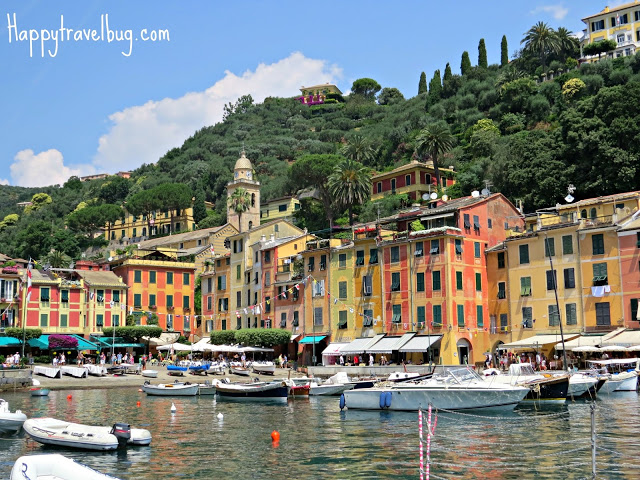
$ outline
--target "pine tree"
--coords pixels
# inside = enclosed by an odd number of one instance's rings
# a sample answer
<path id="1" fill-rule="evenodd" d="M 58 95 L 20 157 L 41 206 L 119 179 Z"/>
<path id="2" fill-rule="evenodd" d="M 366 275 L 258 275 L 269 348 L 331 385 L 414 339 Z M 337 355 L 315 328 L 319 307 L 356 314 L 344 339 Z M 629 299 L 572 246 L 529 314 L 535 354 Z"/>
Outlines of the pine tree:
<path id="1" fill-rule="evenodd" d="M 484 69 L 488 68 L 487 54 L 486 50 L 485 41 L 482 37 L 479 42 L 478 49 L 478 67 Z"/>
<path id="2" fill-rule="evenodd" d="M 462 55 L 461 64 L 461 74 L 464 75 L 470 72 L 471 68 L 472 68 L 469 55 L 467 51 L 464 51 Z"/>
<path id="3" fill-rule="evenodd" d="M 419 84 L 418 89 L 418 95 L 425 93 L 427 93 L 427 85 L 426 76 L 425 72 L 422 72 L 420 76 Z"/>
<path id="4" fill-rule="evenodd" d="M 452 71 L 449 63 L 446 64 L 444 75 L 443 78 L 443 84 L 450 82 L 452 78 Z"/>
<path id="5" fill-rule="evenodd" d="M 501 43 L 501 66 L 505 66 L 509 63 L 508 54 L 508 48 L 506 35 L 503 35 Z"/>

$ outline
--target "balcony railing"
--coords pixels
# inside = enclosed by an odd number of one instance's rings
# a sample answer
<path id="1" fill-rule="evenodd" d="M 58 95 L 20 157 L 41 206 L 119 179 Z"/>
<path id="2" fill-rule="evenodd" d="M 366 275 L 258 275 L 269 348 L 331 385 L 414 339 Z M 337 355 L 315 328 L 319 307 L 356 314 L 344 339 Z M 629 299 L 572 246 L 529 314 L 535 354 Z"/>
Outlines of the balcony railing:
<path id="1" fill-rule="evenodd" d="M 289 264 L 282 264 L 277 266 L 277 273 L 289 273 L 291 270 L 291 265 Z"/>

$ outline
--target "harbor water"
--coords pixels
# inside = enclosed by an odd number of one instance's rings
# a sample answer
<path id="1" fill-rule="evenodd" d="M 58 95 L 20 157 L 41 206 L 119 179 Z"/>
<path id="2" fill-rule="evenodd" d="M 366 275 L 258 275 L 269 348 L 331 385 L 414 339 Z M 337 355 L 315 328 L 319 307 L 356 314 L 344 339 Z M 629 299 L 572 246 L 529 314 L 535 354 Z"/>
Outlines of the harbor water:
<path id="1" fill-rule="evenodd" d="M 318 397 L 291 400 L 287 403 L 217 401 L 215 397 L 147 397 L 135 388 L 120 389 L 52 391 L 49 397 L 29 397 L 27 392 L 3 393 L 12 410 L 20 409 L 30 417 L 52 417 L 85 424 L 104 425 L 123 422 L 152 431 L 153 439 L 151 447 L 133 447 L 123 451 L 100 453 L 43 446 L 21 434 L 0 437 L 0 478 L 8 478 L 15 459 L 23 455 L 45 453 L 61 453 L 89 466 L 122 479 L 144 479 L 173 478 L 204 479 L 225 477 L 237 479 L 298 478 L 330 479 L 375 478 L 416 479 L 419 473 L 418 413 L 402 412 L 339 410 L 338 397 Z M 440 412 L 431 447 L 431 478 L 487 479 L 569 479 L 592 478 L 590 403 L 581 401 L 545 408 L 519 407 L 513 412 L 494 415 L 461 414 Z M 640 424 L 640 401 L 636 392 L 618 392 L 596 400 L 597 479 L 640 479 L 640 459 L 638 455 Z M 280 433 L 280 444 L 273 444 L 270 434 L 274 429 Z M 172 402 L 177 406 L 177 413 L 171 414 Z"/>

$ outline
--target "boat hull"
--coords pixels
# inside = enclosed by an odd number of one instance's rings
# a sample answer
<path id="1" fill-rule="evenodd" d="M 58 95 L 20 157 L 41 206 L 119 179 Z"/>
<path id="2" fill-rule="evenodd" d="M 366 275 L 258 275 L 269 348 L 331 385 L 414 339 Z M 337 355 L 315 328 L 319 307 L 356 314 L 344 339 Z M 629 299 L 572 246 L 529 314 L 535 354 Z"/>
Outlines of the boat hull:
<path id="1" fill-rule="evenodd" d="M 308 397 L 310 393 L 310 388 L 309 384 L 304 386 L 293 386 L 289 387 L 289 396 L 302 397 Z"/>
<path id="2" fill-rule="evenodd" d="M 14 433 L 20 430 L 27 419 L 26 415 L 21 413 L 13 413 L 9 414 L 0 414 L 0 433 Z"/>
<path id="3" fill-rule="evenodd" d="M 214 385 L 200 384 L 198 386 L 198 395 L 215 395 L 216 393 L 216 386 Z"/>
<path id="4" fill-rule="evenodd" d="M 353 384 L 338 384 L 316 385 L 312 384 L 309 393 L 310 396 L 337 396 L 341 395 L 345 391 L 353 389 Z"/>
<path id="5" fill-rule="evenodd" d="M 274 375 L 275 373 L 275 364 L 253 363 L 252 365 L 252 369 L 254 373 L 270 375 Z"/>
<path id="6" fill-rule="evenodd" d="M 249 369 L 242 367 L 232 367 L 234 366 L 230 367 L 230 373 L 233 374 L 241 376 L 250 376 L 250 372 Z"/>
<path id="7" fill-rule="evenodd" d="M 275 382 L 268 384 L 218 384 L 216 387 L 216 394 L 222 398 L 237 399 L 253 399 L 286 400 L 288 396 L 288 386 L 280 382 Z"/>
<path id="8" fill-rule="evenodd" d="M 156 385 L 146 384 L 142 386 L 143 391 L 148 395 L 155 396 L 195 396 L 198 392 L 199 387 L 198 384 L 184 385 L 186 384 L 162 384 Z"/>
<path id="9" fill-rule="evenodd" d="M 158 376 L 158 371 L 154 370 L 144 370 L 142 371 L 142 375 L 143 377 L 152 378 L 157 378 Z"/>
<path id="10" fill-rule="evenodd" d="M 637 387 L 637 376 L 636 372 L 628 372 L 632 375 L 627 378 L 622 380 L 622 381 L 616 389 L 615 391 L 636 391 Z M 618 375 L 625 375 L 624 373 Z"/>
<path id="11" fill-rule="evenodd" d="M 30 392 L 31 396 L 37 397 L 38 396 L 48 396 L 50 392 L 50 390 L 48 389 L 38 388 L 40 389 L 32 389 Z"/>
<path id="12" fill-rule="evenodd" d="M 31 455 L 18 458 L 13 467 L 11 473 L 10 480 L 23 480 L 26 478 L 33 480 L 72 480 L 80 478 L 84 480 L 118 480 L 117 478 L 101 473 L 91 468 L 76 462 L 71 459 L 59 454 L 47 454 L 45 455 Z"/>

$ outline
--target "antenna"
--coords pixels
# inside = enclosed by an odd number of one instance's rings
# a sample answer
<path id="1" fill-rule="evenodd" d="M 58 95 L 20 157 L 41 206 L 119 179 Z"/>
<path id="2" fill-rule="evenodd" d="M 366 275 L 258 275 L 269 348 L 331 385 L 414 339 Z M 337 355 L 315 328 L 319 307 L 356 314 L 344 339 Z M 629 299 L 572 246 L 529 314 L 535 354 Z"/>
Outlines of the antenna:
<path id="1" fill-rule="evenodd" d="M 422 199 L 426 201 L 427 200 L 429 199 L 429 195 L 428 193 L 424 193 L 422 196 Z"/>
<path id="2" fill-rule="evenodd" d="M 448 195 L 445 194 L 441 197 L 443 202 L 444 202 L 448 201 L 448 197 L 449 199 Z"/>
<path id="3" fill-rule="evenodd" d="M 480 192 L 476 190 L 475 190 L 471 192 L 471 196 L 474 198 L 478 198 L 480 196 Z"/>
<path id="4" fill-rule="evenodd" d="M 430 198 L 433 200 L 437 199 L 438 196 L 436 192 L 434 192 L 430 194 Z"/>
<path id="5" fill-rule="evenodd" d="M 567 188 L 568 193 L 564 200 L 568 203 L 569 203 L 573 202 L 574 198 L 572 195 L 572 193 L 574 193 L 576 189 L 574 185 L 573 184 L 569 184 L 569 185 Z"/>

